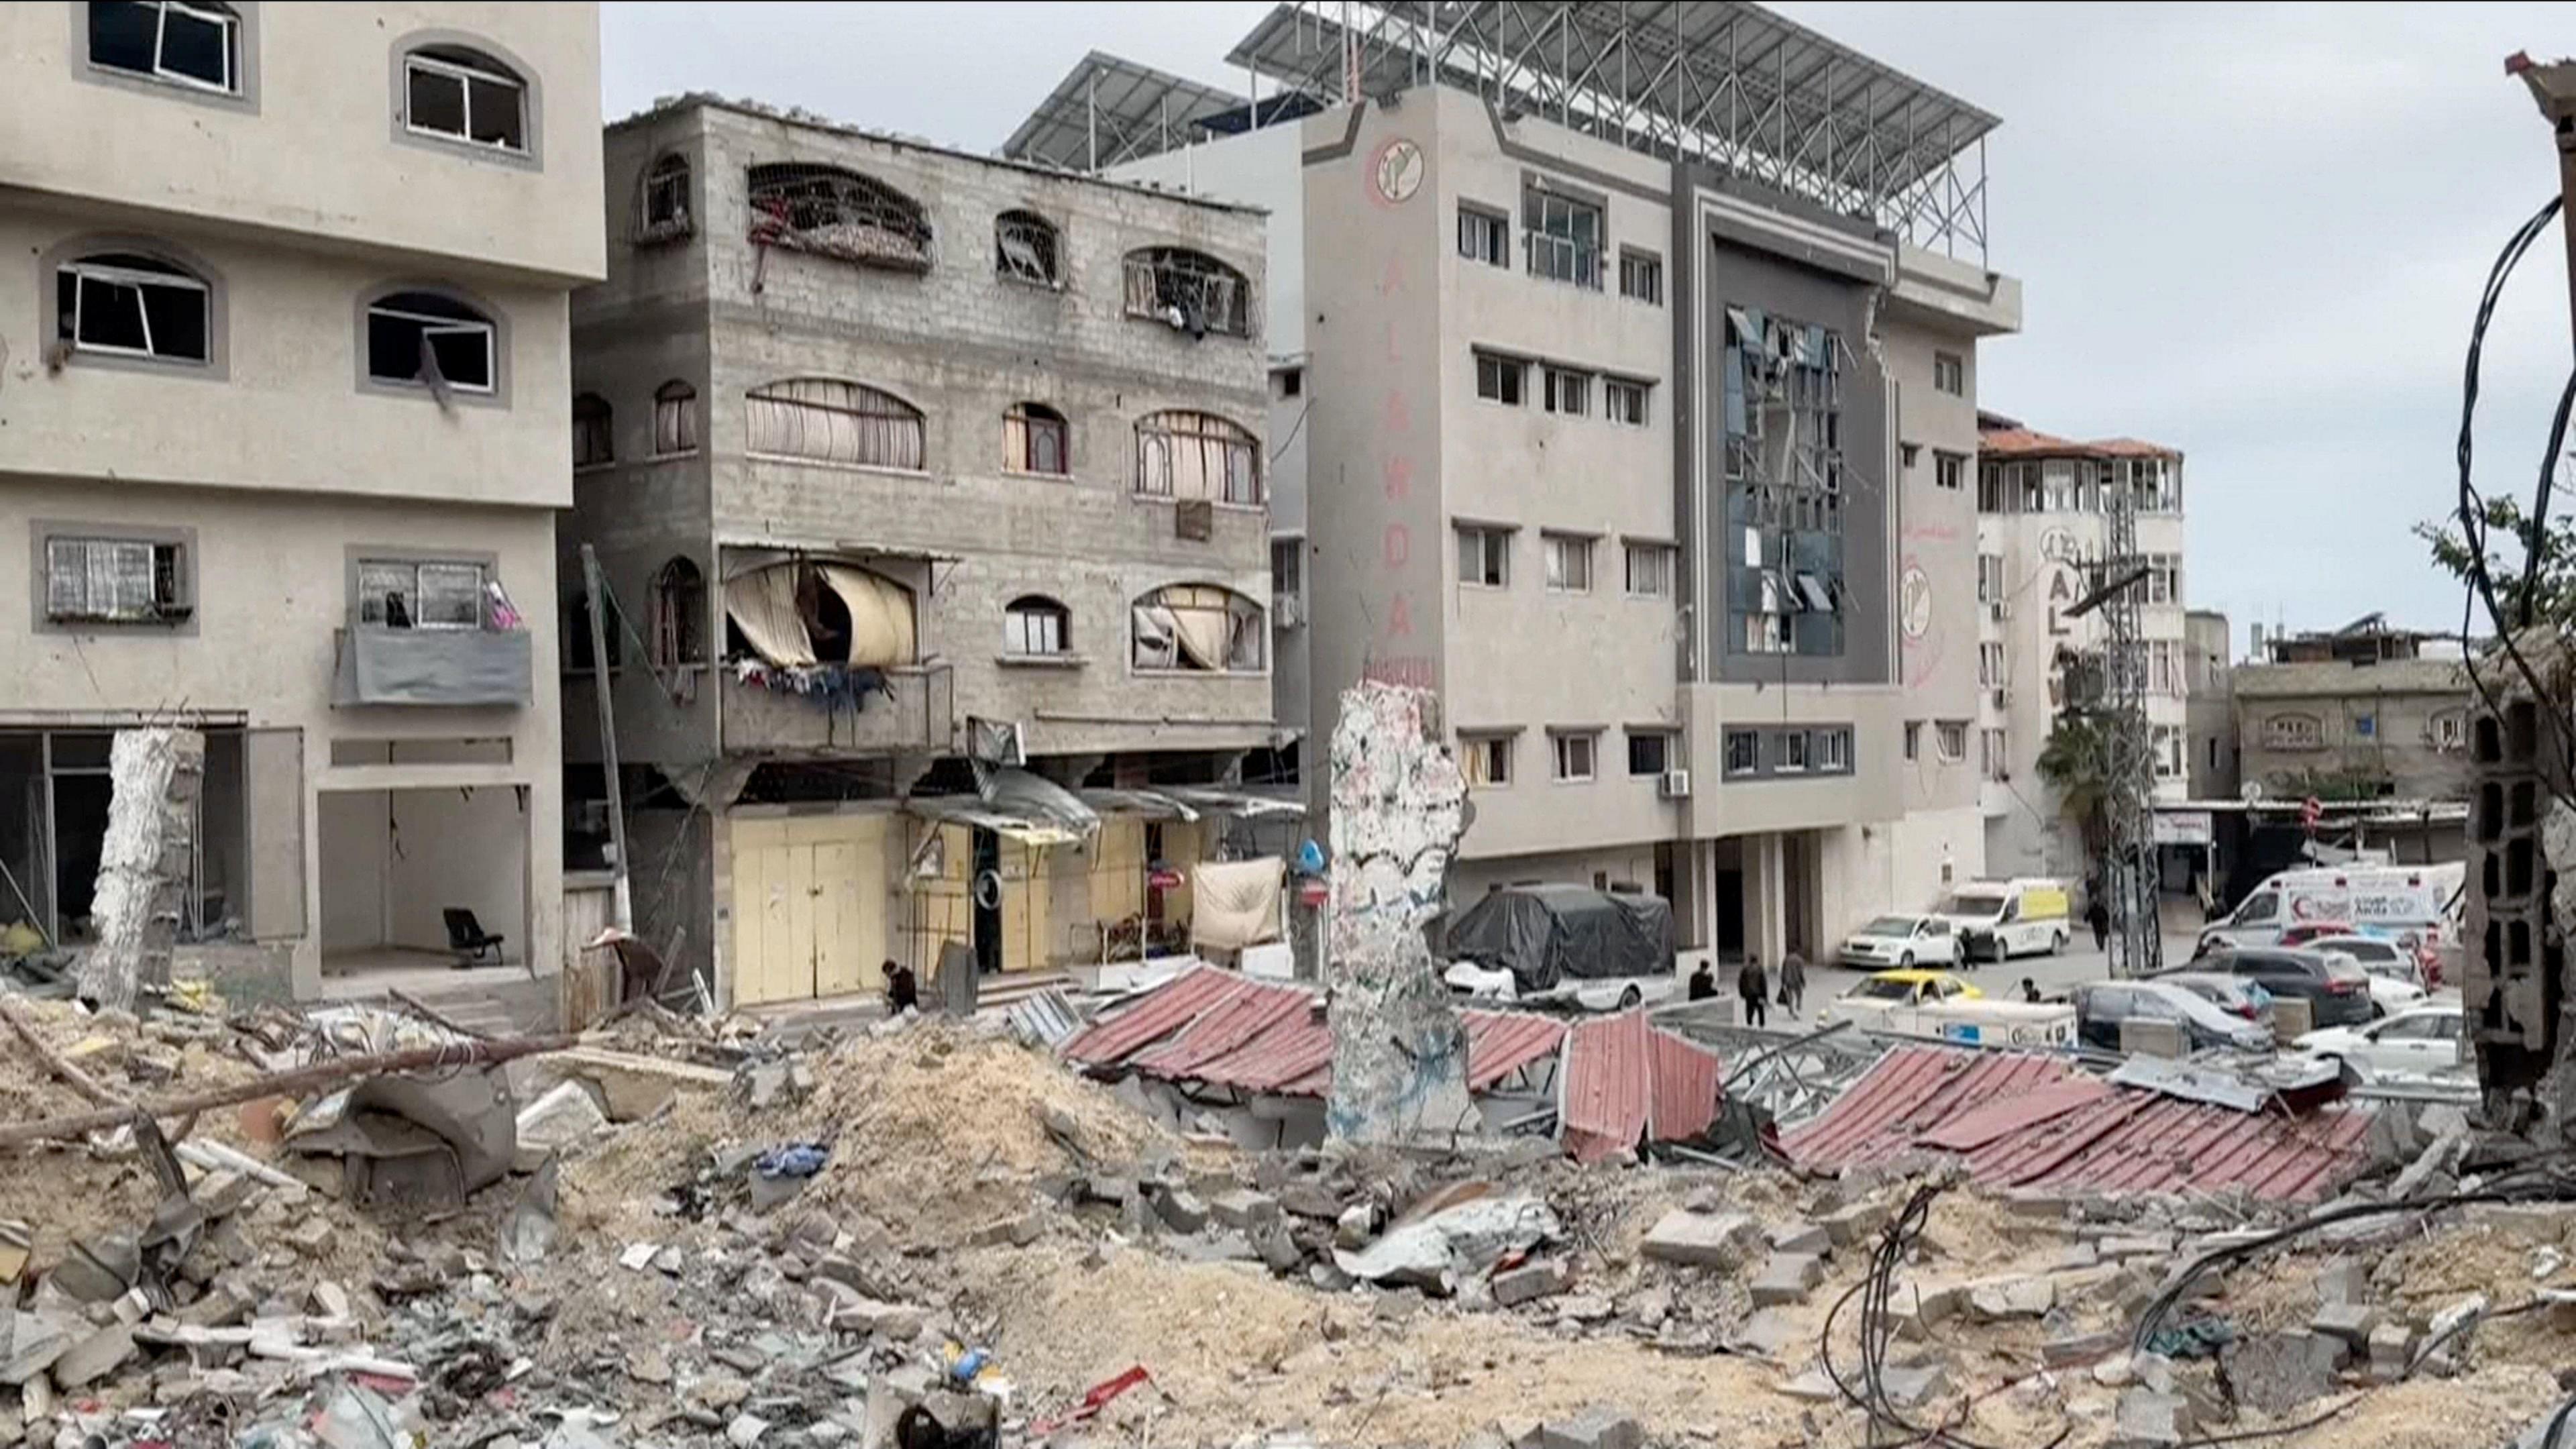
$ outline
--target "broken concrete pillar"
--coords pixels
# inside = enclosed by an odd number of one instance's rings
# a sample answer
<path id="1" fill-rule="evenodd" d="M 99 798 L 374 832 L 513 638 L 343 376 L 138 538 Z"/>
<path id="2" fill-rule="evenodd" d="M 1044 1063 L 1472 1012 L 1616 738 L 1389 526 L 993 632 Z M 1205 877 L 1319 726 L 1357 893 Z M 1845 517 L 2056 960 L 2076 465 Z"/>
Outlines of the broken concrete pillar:
<path id="1" fill-rule="evenodd" d="M 1331 835 L 1328 1018 L 1333 1040 L 1332 1083 L 1326 1125 L 1337 1139 L 1384 1143 L 1451 1134 L 1475 1124 L 1475 1109 L 1466 1087 L 1466 1036 L 1424 932 L 1444 911 L 1443 879 L 1464 827 L 1464 782 L 1450 753 L 1431 736 L 1425 713 L 1432 696 L 1423 691 L 1365 681 L 1344 693 L 1330 751 Z"/>
<path id="2" fill-rule="evenodd" d="M 196 806 L 203 773 L 204 738 L 193 729 L 151 728 L 118 731 L 110 751 L 111 797 L 92 909 L 96 943 L 80 962 L 77 994 L 101 1006 L 130 1009 L 140 983 L 166 983 L 193 859 Z"/>

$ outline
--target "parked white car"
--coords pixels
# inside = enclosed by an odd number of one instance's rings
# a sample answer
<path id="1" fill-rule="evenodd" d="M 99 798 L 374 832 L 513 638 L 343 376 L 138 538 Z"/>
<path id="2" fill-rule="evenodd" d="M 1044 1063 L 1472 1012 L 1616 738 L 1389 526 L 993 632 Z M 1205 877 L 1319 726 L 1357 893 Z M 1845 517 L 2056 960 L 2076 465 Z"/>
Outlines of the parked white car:
<path id="1" fill-rule="evenodd" d="M 2464 1010 L 2460 1002 L 2445 1000 L 2415 1007 L 2365 1025 L 2320 1029 L 2297 1038 L 2293 1046 L 2314 1056 L 2345 1063 L 2365 1079 L 2393 1076 L 2455 1076 L 2473 1070 L 2463 1050 Z"/>
<path id="2" fill-rule="evenodd" d="M 1453 961 L 1442 974 L 1453 995 L 1480 1004 L 1570 1007 L 1592 1012 L 1622 1011 L 1640 1005 L 1662 1005 L 1679 998 L 1681 980 L 1675 975 L 1586 979 L 1568 977 L 1553 991 L 1527 995 L 1518 992 L 1516 979 L 1509 969 L 1483 967 L 1472 961 Z"/>
<path id="3" fill-rule="evenodd" d="M 1896 968 L 1955 964 L 1957 957 L 1957 932 L 1953 922 L 1939 915 L 1888 915 L 1873 919 L 1843 941 L 1838 957 L 1843 965 L 1864 969 Z"/>

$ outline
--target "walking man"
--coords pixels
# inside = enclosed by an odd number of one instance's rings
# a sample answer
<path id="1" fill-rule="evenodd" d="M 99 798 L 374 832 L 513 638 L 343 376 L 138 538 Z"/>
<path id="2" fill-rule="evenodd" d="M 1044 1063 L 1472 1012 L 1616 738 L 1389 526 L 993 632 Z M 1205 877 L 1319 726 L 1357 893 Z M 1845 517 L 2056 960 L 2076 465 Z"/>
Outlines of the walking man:
<path id="1" fill-rule="evenodd" d="M 2106 950 L 2110 924 L 2109 911 L 2101 893 L 2097 891 L 2092 894 L 2087 906 L 2086 919 L 2095 939 L 2097 952 Z"/>
<path id="2" fill-rule="evenodd" d="M 1795 950 L 1785 953 L 1780 967 L 1777 1001 L 1785 1009 L 1788 1019 L 1795 1021 L 1802 1015 L 1803 997 L 1806 981 L 1806 968 L 1803 959 Z"/>
<path id="3" fill-rule="evenodd" d="M 1738 994 L 1742 1001 L 1746 1025 L 1758 1028 L 1766 1025 L 1767 976 L 1758 956 L 1749 953 L 1739 971 L 1736 983 Z"/>

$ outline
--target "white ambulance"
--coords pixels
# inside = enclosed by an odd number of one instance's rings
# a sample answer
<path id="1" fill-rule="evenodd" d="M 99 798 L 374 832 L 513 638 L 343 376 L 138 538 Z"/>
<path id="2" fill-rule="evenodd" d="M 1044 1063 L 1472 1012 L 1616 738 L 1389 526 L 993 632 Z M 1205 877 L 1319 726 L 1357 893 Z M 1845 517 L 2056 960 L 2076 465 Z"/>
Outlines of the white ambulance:
<path id="1" fill-rule="evenodd" d="M 2279 945 L 2286 932 L 2297 946 L 2323 928 L 2338 926 L 2412 947 L 2440 948 L 2457 942 L 2459 905 L 2465 882 L 2465 862 L 2405 866 L 2318 867 L 2282 872 L 2266 879 L 2227 917 L 2203 927 L 2195 954 L 2217 949 Z"/>

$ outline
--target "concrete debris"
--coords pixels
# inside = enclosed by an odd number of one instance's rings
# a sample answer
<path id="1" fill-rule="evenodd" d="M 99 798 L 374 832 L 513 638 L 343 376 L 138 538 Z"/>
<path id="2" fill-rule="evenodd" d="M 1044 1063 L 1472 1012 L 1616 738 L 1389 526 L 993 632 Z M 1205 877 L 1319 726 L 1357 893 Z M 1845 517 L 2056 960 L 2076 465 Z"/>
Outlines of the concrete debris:
<path id="1" fill-rule="evenodd" d="M 1811 1254 L 1774 1252 L 1750 1286 L 1752 1301 L 1758 1308 L 1800 1302 L 1824 1277 L 1824 1266 L 1821 1258 Z"/>
<path id="2" fill-rule="evenodd" d="M 2057 1283 L 2048 1276 L 2029 1275 L 1987 1280 L 1970 1285 L 1967 1290 L 1967 1303 L 1971 1317 L 1981 1322 L 1997 1322 L 2014 1319 L 2037 1319 L 2047 1314 L 2057 1301 Z"/>
<path id="3" fill-rule="evenodd" d="M 2186 1396 L 2134 1387 L 2122 1393 L 2117 1401 L 2112 1441 L 2113 1449 L 2174 1449 L 2192 1440 L 2195 1421 L 2191 1402 Z"/>
<path id="4" fill-rule="evenodd" d="M 1218 1222 L 1227 1227 L 1248 1232 L 1280 1221 L 1281 1209 L 1277 1200 L 1264 1194 L 1248 1190 L 1237 1190 L 1222 1194 L 1211 1200 L 1209 1206 Z"/>
<path id="5" fill-rule="evenodd" d="M 2365 1302 L 2329 1302 L 2320 1305 L 2310 1324 L 2315 1333 L 2339 1340 L 2351 1349 L 2358 1350 L 2365 1348 L 2370 1334 L 2382 1321 L 2381 1310 Z"/>
<path id="6" fill-rule="evenodd" d="M 1425 1218 L 1393 1225 L 1378 1240 L 1358 1252 L 1336 1250 L 1335 1265 L 1355 1279 L 1389 1285 L 1414 1286 L 1441 1293 L 1453 1292 L 1458 1281 L 1479 1275 L 1500 1258 L 1557 1239 L 1563 1230 L 1549 1205 L 1531 1196 L 1473 1198 L 1444 1208 Z"/>
<path id="7" fill-rule="evenodd" d="M 1543 1424 L 1535 1432 L 1519 1441 L 1520 1449 L 1643 1449 L 1645 1439 L 1643 1427 L 1632 1417 L 1604 1407 L 1592 1407 L 1584 1410 L 1570 1418 Z"/>
<path id="8" fill-rule="evenodd" d="M 590 1140 L 609 1120 L 587 1088 L 575 1080 L 559 1084 L 520 1111 L 516 1120 L 515 1170 L 524 1173 L 534 1172 L 553 1154 L 574 1148 Z"/>
<path id="9" fill-rule="evenodd" d="M 1759 1240 L 1760 1228 L 1753 1218 L 1743 1213 L 1705 1214 L 1676 1209 L 1660 1218 L 1646 1235 L 1640 1250 L 1649 1259 L 1689 1266 L 1727 1268 L 1744 1262 L 1752 1245 Z"/>
<path id="10" fill-rule="evenodd" d="M 1495 1274 L 1489 1283 L 1495 1304 L 1508 1307 L 1564 1293 L 1570 1277 L 1563 1263 L 1552 1259 L 1526 1263 L 1518 1267 Z"/>
<path id="11" fill-rule="evenodd" d="M 2340 1367 L 2349 1350 L 2346 1342 L 2319 1332 L 2254 1334 L 2230 1343 L 2220 1354 L 2237 1403 L 2267 1414 L 2280 1416 L 2322 1397 L 2338 1388 Z"/>
<path id="12" fill-rule="evenodd" d="M 1766 1234 L 1767 1241 L 1775 1251 L 1823 1257 L 1831 1253 L 1832 1241 L 1829 1231 L 1820 1225 L 1803 1221 L 1795 1221 L 1772 1227 Z"/>
<path id="13" fill-rule="evenodd" d="M 1875 1237 L 1884 1229 L 1891 1217 L 1890 1209 L 1885 1204 L 1867 1201 L 1853 1204 L 1823 1216 L 1820 1220 L 1834 1246 L 1840 1248 L 1852 1247 Z"/>

